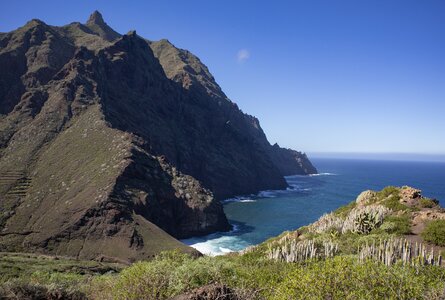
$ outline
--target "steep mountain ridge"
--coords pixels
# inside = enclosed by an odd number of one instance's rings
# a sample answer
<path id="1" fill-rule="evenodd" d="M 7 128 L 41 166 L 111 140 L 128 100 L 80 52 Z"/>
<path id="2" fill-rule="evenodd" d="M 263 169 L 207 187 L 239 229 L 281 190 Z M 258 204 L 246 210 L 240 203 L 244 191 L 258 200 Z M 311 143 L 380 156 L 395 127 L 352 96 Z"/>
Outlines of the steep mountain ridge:
<path id="1" fill-rule="evenodd" d="M 193 251 L 171 237 L 182 238 L 231 229 L 218 200 L 233 195 L 286 187 L 281 168 L 274 160 L 270 146 L 256 118 L 244 114 L 222 92 L 205 66 L 196 57 L 164 42 L 147 42 L 133 31 L 121 36 L 109 27 L 98 12 L 94 12 L 86 24 L 74 23 L 60 27 L 50 26 L 39 20 L 32 20 L 23 27 L 0 37 L 0 67 L 0 84 L 0 250 L 46 252 L 92 259 L 114 258 L 132 260 L 150 256 L 162 250 L 177 248 Z M 295 173 L 311 173 L 299 166 L 301 161 L 310 164 L 306 157 L 296 156 Z M 174 57 L 184 56 L 176 69 L 172 67 L 170 51 Z"/>

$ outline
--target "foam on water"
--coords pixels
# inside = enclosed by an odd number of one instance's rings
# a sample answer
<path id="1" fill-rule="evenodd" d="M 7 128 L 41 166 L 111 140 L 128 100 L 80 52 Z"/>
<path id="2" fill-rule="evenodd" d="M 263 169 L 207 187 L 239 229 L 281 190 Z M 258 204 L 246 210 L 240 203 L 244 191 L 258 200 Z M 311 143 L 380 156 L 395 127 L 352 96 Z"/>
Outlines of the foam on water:
<path id="1" fill-rule="evenodd" d="M 202 253 L 206 255 L 213 256 L 223 255 L 229 253 L 242 250 L 251 245 L 237 236 L 221 236 L 212 238 L 208 236 L 203 238 L 193 238 L 182 240 L 182 242 L 196 249 Z"/>
<path id="2" fill-rule="evenodd" d="M 277 197 L 277 193 L 276 192 L 278 191 L 270 190 L 265 190 L 267 191 L 262 191 L 258 193 L 258 197 L 265 198 L 272 198 Z"/>
<path id="3" fill-rule="evenodd" d="M 234 202 L 239 202 L 243 203 L 256 202 L 256 200 L 250 198 L 253 198 L 251 197 L 244 197 L 240 196 L 238 197 L 230 198 L 222 201 L 223 204 Z"/>

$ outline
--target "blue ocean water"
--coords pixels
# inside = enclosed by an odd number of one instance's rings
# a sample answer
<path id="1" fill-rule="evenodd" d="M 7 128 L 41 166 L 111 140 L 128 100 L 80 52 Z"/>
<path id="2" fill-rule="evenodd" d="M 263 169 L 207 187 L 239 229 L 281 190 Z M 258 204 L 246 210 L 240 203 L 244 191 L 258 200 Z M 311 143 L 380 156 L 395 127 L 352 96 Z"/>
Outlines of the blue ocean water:
<path id="1" fill-rule="evenodd" d="M 400 186 L 407 185 L 421 189 L 424 196 L 437 199 L 445 205 L 445 162 L 421 162 L 387 161 L 346 159 L 312 159 L 320 174 L 313 176 L 290 176 L 286 178 L 290 186 L 286 191 L 264 191 L 256 195 L 245 196 L 226 200 L 224 206 L 225 213 L 235 229 L 227 233 L 215 233 L 204 237 L 200 237 L 183 240 L 183 242 L 196 248 L 204 254 L 216 255 L 241 250 L 250 245 L 258 244 L 271 237 L 278 235 L 286 230 L 293 230 L 313 222 L 323 214 L 331 211 L 354 200 L 361 191 L 369 189 L 379 190 L 389 185 Z"/>

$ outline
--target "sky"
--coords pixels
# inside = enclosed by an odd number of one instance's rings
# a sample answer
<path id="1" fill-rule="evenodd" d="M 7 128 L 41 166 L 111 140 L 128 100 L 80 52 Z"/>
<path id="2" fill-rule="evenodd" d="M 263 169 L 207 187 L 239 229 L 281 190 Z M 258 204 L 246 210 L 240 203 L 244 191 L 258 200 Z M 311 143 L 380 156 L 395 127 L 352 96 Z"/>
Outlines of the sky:
<path id="1" fill-rule="evenodd" d="M 198 0 L 184 1 L 161 0 L 157 1 L 46 1 L 0 0 L 0 32 L 7 32 L 22 26 L 30 19 L 37 18 L 51 25 L 62 25 L 76 21 L 85 22 L 94 10 L 99 10 L 108 24 L 121 34 L 135 28 L 139 35 L 152 40 L 166 38 L 178 47 L 190 50 L 206 64 L 225 93 L 245 112 L 257 117 L 270 142 L 310 153 L 388 153 L 444 155 L 445 148 L 445 1 L 378 0 L 368 1 L 319 0 L 303 1 L 249 1 L 245 0 L 205 1 Z"/>

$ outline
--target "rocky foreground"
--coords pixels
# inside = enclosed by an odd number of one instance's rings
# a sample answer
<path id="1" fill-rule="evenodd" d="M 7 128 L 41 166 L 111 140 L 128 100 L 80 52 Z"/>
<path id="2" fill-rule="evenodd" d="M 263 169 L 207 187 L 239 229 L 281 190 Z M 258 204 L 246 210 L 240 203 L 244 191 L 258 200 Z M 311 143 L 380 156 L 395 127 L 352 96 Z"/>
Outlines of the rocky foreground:
<path id="1" fill-rule="evenodd" d="M 315 222 L 291 232 L 287 232 L 244 251 L 217 257 L 195 257 L 177 252 L 165 252 L 148 261 L 137 262 L 130 266 L 101 262 L 74 260 L 61 257 L 6 253 L 0 254 L 0 298 L 5 299 L 163 299 L 190 300 L 313 299 L 444 299 L 445 269 L 441 260 L 445 245 L 445 210 L 439 206 L 436 200 L 423 197 L 418 189 L 407 187 L 388 187 L 380 191 L 365 191 L 349 204 L 323 216 Z"/>
<path id="2" fill-rule="evenodd" d="M 76 22 L 63 26 L 50 26 L 39 20 L 32 20 L 17 30 L 0 34 L 0 251 L 34 252 L 69 256 L 85 259 L 130 261 L 147 258 L 164 250 L 180 248 L 184 252 L 194 252 L 176 239 L 231 229 L 219 200 L 235 195 L 255 193 L 260 190 L 287 188 L 283 175 L 317 173 L 304 153 L 270 145 L 256 118 L 243 113 L 221 90 L 205 65 L 190 52 L 177 48 L 167 40 L 149 41 L 137 35 L 134 30 L 122 36 L 107 25 L 99 12 L 94 12 L 85 24 Z"/>

